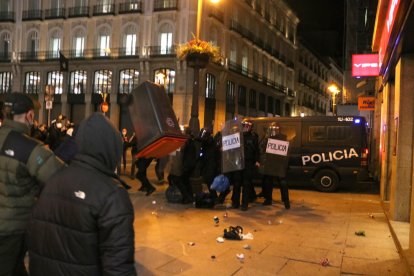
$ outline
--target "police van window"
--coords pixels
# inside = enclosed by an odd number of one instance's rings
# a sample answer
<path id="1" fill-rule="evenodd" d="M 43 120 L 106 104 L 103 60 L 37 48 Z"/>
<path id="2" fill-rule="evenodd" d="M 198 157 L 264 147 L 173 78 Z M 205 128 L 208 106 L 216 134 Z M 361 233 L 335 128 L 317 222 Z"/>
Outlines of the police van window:
<path id="1" fill-rule="evenodd" d="M 353 131 L 352 131 L 350 126 L 328 126 L 327 129 L 327 139 L 329 140 L 333 140 L 337 141 L 340 140 L 344 140 L 351 139 L 352 137 Z"/>
<path id="2" fill-rule="evenodd" d="M 325 126 L 310 126 L 309 129 L 309 141 L 322 141 L 326 140 L 326 131 Z"/>
<path id="3" fill-rule="evenodd" d="M 350 126 L 310 126 L 309 129 L 309 141 L 311 142 L 322 141 L 339 141 L 348 140 L 352 138 L 352 130 Z"/>

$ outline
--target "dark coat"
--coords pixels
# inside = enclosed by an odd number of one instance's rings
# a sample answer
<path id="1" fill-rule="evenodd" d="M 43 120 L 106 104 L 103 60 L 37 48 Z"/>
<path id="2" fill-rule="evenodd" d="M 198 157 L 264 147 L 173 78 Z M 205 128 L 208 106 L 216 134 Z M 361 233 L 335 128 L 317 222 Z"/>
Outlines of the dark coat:
<path id="1" fill-rule="evenodd" d="M 210 137 L 202 141 L 201 151 L 200 158 L 200 168 L 201 174 L 205 183 L 209 185 L 212 184 L 214 177 L 218 175 L 221 155 L 213 138 Z"/>
<path id="2" fill-rule="evenodd" d="M 5 120 L 0 130 L 0 236 L 23 234 L 26 230 L 30 215 L 31 210 L 41 189 L 50 177 L 64 167 L 64 163 L 53 154 L 43 143 L 28 136 L 29 129 L 26 125 L 19 122 L 9 120 Z"/>
<path id="3" fill-rule="evenodd" d="M 87 276 L 100 275 L 136 275 L 134 264 L 134 231 L 133 226 L 134 214 L 132 205 L 127 192 L 121 186 L 114 171 L 122 153 L 122 144 L 121 135 L 102 114 L 96 113 L 81 123 L 75 138 L 79 151 L 68 167 L 48 181 L 32 214 L 29 232 L 30 275 L 83 275 Z"/>

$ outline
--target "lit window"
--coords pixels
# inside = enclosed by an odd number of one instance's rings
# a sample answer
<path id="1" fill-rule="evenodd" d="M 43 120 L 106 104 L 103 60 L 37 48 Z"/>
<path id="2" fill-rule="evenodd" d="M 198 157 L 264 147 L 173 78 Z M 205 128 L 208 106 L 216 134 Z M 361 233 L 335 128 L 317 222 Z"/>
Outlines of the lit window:
<path id="1" fill-rule="evenodd" d="M 170 69 L 166 68 L 161 68 L 154 71 L 154 82 L 164 86 L 166 93 L 170 94 L 174 92 L 175 78 L 175 70 Z"/>
<path id="2" fill-rule="evenodd" d="M 139 71 L 134 69 L 127 69 L 120 71 L 120 73 L 119 93 L 123 94 L 130 93 L 137 85 L 138 87 L 139 77 Z"/>
<path id="3" fill-rule="evenodd" d="M 81 94 L 85 93 L 86 84 L 87 80 L 87 75 L 86 71 L 82 70 L 78 70 L 80 71 L 72 71 L 70 74 L 69 93 L 74 94 Z"/>
<path id="4" fill-rule="evenodd" d="M 55 90 L 54 89 L 55 94 L 62 94 L 63 88 L 63 73 L 62 73 L 59 71 L 51 71 L 53 72 L 48 72 L 47 77 L 47 85 L 53 86 Z"/>
<path id="5" fill-rule="evenodd" d="M 128 34 L 126 35 L 125 46 L 126 50 L 125 54 L 128 55 L 135 55 L 136 53 L 136 34 Z"/>

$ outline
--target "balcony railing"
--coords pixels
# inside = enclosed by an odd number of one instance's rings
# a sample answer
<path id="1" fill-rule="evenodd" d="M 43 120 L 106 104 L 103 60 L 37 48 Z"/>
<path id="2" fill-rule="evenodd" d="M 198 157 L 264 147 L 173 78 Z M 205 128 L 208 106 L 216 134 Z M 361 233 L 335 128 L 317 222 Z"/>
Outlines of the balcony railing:
<path id="1" fill-rule="evenodd" d="M 65 10 L 65 8 L 59 8 L 57 9 L 46 9 L 45 12 L 45 19 L 49 19 L 64 18 L 66 17 Z"/>
<path id="2" fill-rule="evenodd" d="M 178 10 L 178 0 L 155 0 L 154 5 L 154 11 L 158 11 L 173 10 Z"/>
<path id="3" fill-rule="evenodd" d="M 42 20 L 42 11 L 40 10 L 25 10 L 24 12 L 23 10 L 22 20 Z"/>
<path id="4" fill-rule="evenodd" d="M 119 6 L 119 14 L 132 13 L 142 13 L 142 1 L 138 1 L 134 3 L 126 2 L 128 3 L 120 3 Z"/>
<path id="5" fill-rule="evenodd" d="M 93 8 L 93 15 L 105 15 L 110 14 L 114 15 L 115 13 L 115 5 L 113 4 L 103 4 L 99 5 L 94 5 Z"/>
<path id="6" fill-rule="evenodd" d="M 0 13 L 0 22 L 14 22 L 15 20 L 15 13 L 12 11 L 3 11 L 1 12 Z"/>
<path id="7" fill-rule="evenodd" d="M 22 61 L 38 61 L 39 59 L 39 52 L 20 52 L 19 55 L 19 59 Z"/>
<path id="8" fill-rule="evenodd" d="M 89 16 L 89 7 L 87 6 L 78 6 L 74 7 L 70 7 L 69 10 L 69 17 L 82 17 Z"/>
<path id="9" fill-rule="evenodd" d="M 175 56 L 176 54 L 176 47 L 174 46 L 165 47 L 157 46 L 149 46 L 146 48 L 147 54 L 147 55 L 152 57 L 163 56 Z"/>
<path id="10" fill-rule="evenodd" d="M 140 49 L 139 47 L 131 48 L 127 48 L 123 47 L 125 48 L 121 48 L 115 49 L 114 53 L 115 52 L 116 52 L 118 57 L 123 58 L 139 58 L 140 54 Z"/>

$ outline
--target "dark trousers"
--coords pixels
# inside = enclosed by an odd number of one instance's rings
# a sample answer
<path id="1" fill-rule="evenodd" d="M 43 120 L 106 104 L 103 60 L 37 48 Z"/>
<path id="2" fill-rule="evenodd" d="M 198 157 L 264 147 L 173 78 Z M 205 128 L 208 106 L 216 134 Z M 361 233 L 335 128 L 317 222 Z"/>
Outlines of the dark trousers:
<path id="1" fill-rule="evenodd" d="M 288 186 L 286 181 L 284 178 L 275 176 L 265 175 L 263 178 L 263 195 L 265 199 L 265 201 L 270 201 L 271 203 L 272 199 L 273 183 L 277 181 L 279 183 L 280 187 L 281 199 L 284 203 L 285 207 L 288 208 L 290 207 L 289 196 Z"/>
<path id="2" fill-rule="evenodd" d="M 178 188 L 181 193 L 183 197 L 183 203 L 188 203 L 193 202 L 194 198 L 193 199 L 193 194 L 191 185 L 185 185 L 182 180 L 182 177 L 173 175 L 170 174 L 168 177 L 169 185 L 174 185 Z"/>
<path id="3" fill-rule="evenodd" d="M 232 178 L 233 180 L 233 186 L 232 205 L 237 208 L 240 204 L 240 196 L 241 198 L 241 206 L 244 207 L 248 207 L 248 204 L 251 199 L 252 186 L 252 174 L 253 170 L 248 165 L 246 168 L 240 171 L 236 172 L 235 171 Z"/>
<path id="4" fill-rule="evenodd" d="M 147 191 L 148 189 L 152 189 L 154 188 L 147 178 L 147 169 L 151 163 L 152 161 L 152 159 L 148 158 L 139 158 L 136 163 L 137 163 L 138 172 L 137 173 L 137 177 L 145 189 L 146 187 Z"/>
<path id="5" fill-rule="evenodd" d="M 125 174 L 126 170 L 126 161 L 127 149 L 125 149 L 127 148 L 123 149 L 122 157 L 122 161 L 124 172 Z"/>
<path id="6" fill-rule="evenodd" d="M 164 180 L 164 171 L 168 161 L 168 156 L 166 157 L 159 158 L 156 160 L 155 171 L 158 181 L 160 181 Z"/>
<path id="7" fill-rule="evenodd" d="M 26 269 L 24 265 L 24 260 L 27 249 L 25 242 L 25 236 L 23 233 L 18 235 L 0 236 L 0 275 L 9 276 L 28 276 Z"/>

